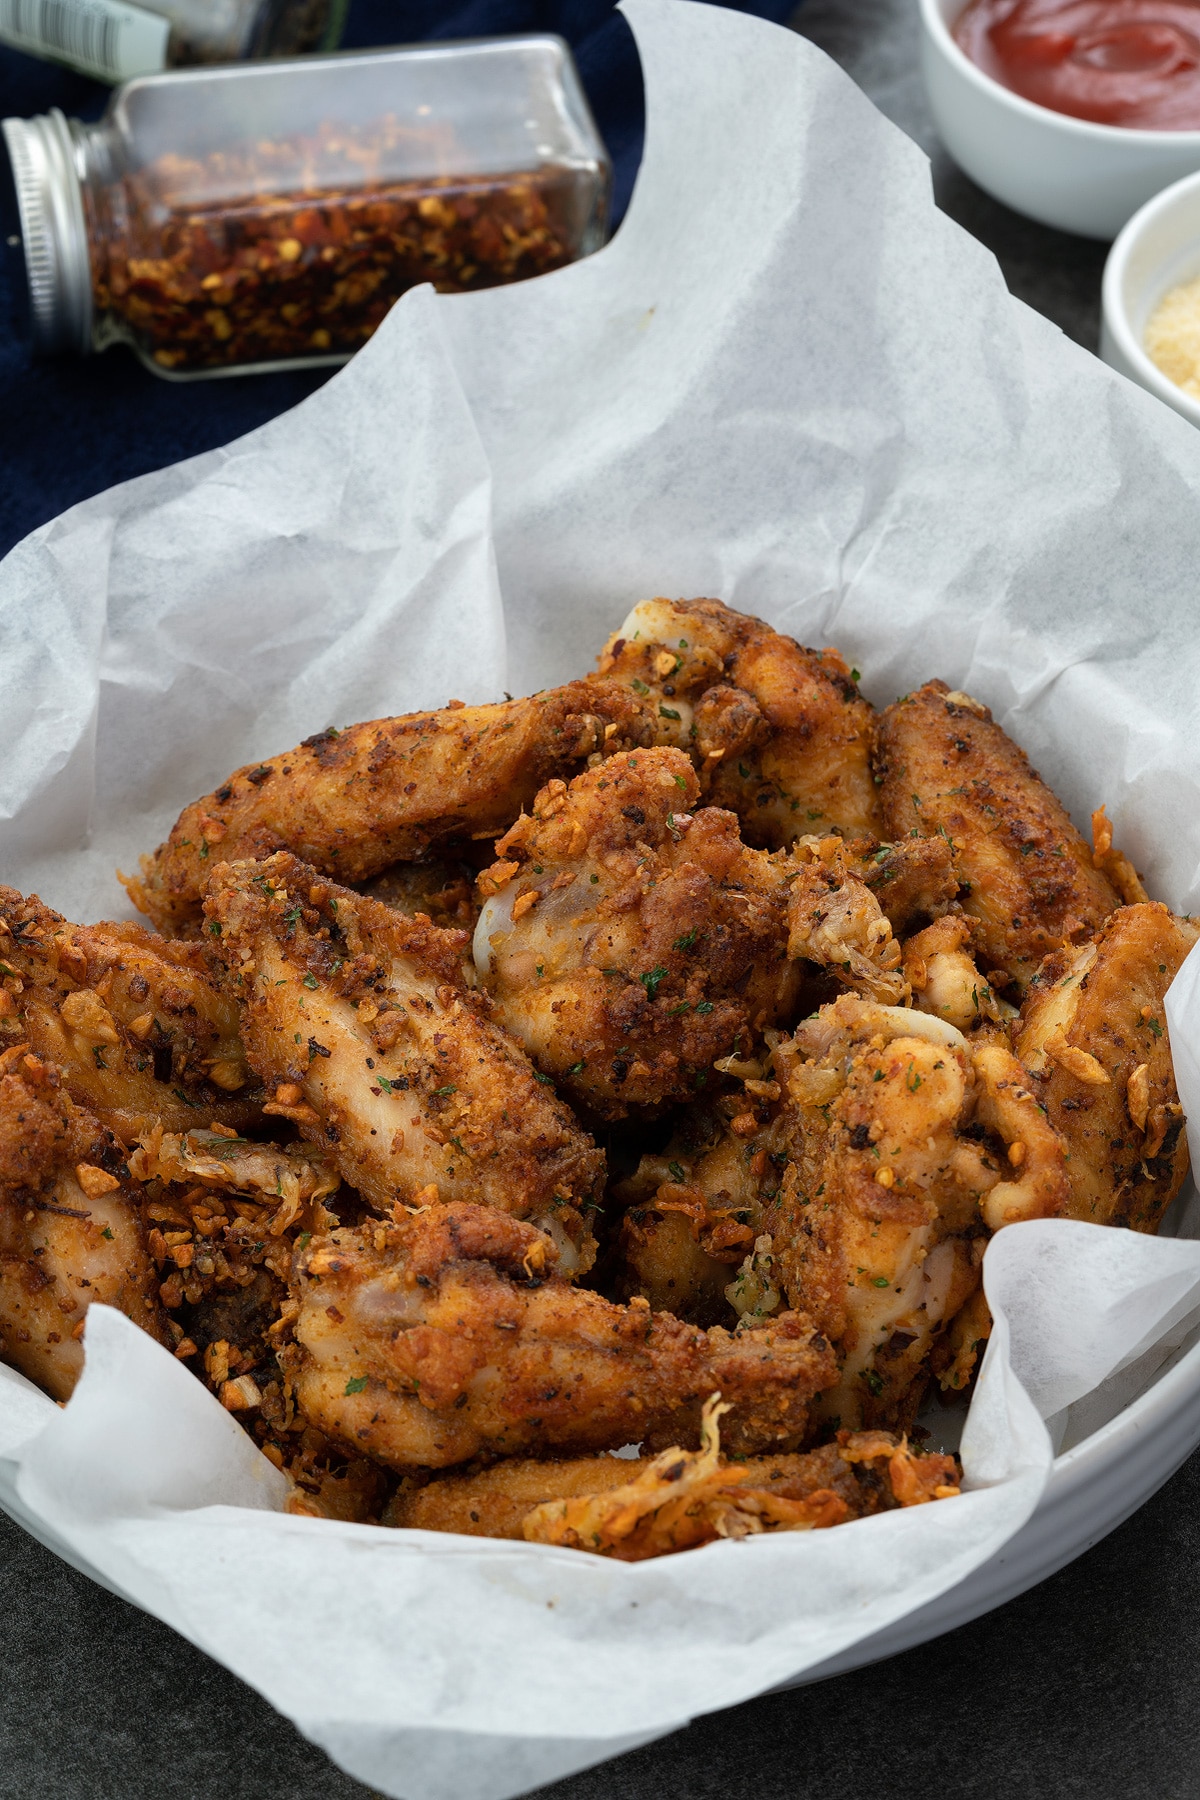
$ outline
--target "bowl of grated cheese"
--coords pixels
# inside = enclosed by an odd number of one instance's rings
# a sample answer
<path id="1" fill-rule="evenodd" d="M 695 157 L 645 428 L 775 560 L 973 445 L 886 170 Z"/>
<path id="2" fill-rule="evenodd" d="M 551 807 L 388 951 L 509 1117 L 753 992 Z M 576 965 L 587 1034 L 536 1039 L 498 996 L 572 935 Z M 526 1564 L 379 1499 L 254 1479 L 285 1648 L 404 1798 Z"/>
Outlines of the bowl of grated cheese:
<path id="1" fill-rule="evenodd" d="M 1107 260 L 1103 280 L 1100 354 L 1105 362 L 1155 395 L 1195 425 L 1200 425 L 1200 173 L 1174 183 L 1140 208 L 1119 233 Z"/>

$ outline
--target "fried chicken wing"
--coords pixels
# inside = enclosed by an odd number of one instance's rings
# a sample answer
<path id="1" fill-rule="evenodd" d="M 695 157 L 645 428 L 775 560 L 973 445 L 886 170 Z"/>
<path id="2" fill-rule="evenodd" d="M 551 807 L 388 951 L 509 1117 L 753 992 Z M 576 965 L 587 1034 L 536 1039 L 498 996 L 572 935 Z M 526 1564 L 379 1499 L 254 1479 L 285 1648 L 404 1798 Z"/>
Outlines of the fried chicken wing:
<path id="1" fill-rule="evenodd" d="M 784 1094 L 780 1123 L 790 1157 L 777 1198 L 764 1212 L 764 1233 L 729 1296 L 746 1317 L 762 1317 L 764 1291 L 810 1313 L 838 1351 L 841 1372 L 838 1386 L 822 1397 L 817 1411 L 845 1426 L 905 1427 L 912 1422 L 938 1336 L 976 1289 L 987 1232 L 1019 1218 L 1052 1215 L 1064 1209 L 1067 1190 L 1064 1147 L 1040 1113 L 1024 1071 L 1002 1045 L 990 1041 L 972 1046 L 955 1027 L 919 1011 L 877 1006 L 845 995 L 806 1024 L 773 1055 Z"/>
<path id="2" fill-rule="evenodd" d="M 1047 959 L 1035 979 L 1022 1011 L 1015 1048 L 1049 1121 L 1068 1147 L 1069 1216 L 1153 1232 L 1182 1184 L 1188 1167 L 1187 1138 L 1172 1067 L 1163 1000 L 1167 989 L 1200 934 L 1196 921 L 1174 917 L 1161 903 L 1127 906 L 1113 913 L 1099 938 L 1081 946 L 1068 946 Z"/>
<path id="3" fill-rule="evenodd" d="M 125 883 L 135 904 L 164 931 L 185 929 L 197 921 L 214 853 L 229 861 L 265 856 L 287 848 L 324 873 L 347 883 L 363 882 L 395 863 L 412 862 L 455 840 L 494 836 L 504 829 L 547 779 L 611 748 L 650 740 L 653 725 L 640 698 L 617 683 L 586 679 L 524 699 L 477 707 L 453 707 L 321 732 L 292 750 L 238 770 L 215 792 L 185 808 L 165 844 L 143 862 L 142 878 Z"/>
<path id="4" fill-rule="evenodd" d="M 566 785 L 552 782 L 497 846 L 498 863 L 480 879 L 488 896 L 475 935 L 475 963 L 504 1024 L 524 1045 L 540 1068 L 601 1117 L 619 1119 L 631 1110 L 689 1096 L 708 1080 L 712 1063 L 792 1011 L 799 992 L 801 975 L 787 959 L 784 872 L 762 853 L 744 848 L 732 813 L 697 806 L 698 780 L 685 754 L 667 748 L 618 754 Z"/>
<path id="5" fill-rule="evenodd" d="M 882 1463 L 890 1480 L 890 1506 L 919 1504 L 958 1496 L 958 1469 L 952 1456 L 915 1454 L 887 1433 L 841 1433 L 832 1454 L 749 1460 L 730 1466 L 720 1454 L 718 1421 L 725 1408 L 714 1398 L 703 1411 L 701 1448 L 697 1453 L 673 1448 L 641 1466 L 626 1484 L 591 1495 L 547 1500 L 532 1510 L 522 1522 L 523 1537 L 631 1561 L 680 1551 L 722 1538 L 738 1539 L 767 1532 L 825 1529 L 881 1508 L 862 1504 L 864 1495 L 843 1477 L 837 1488 L 817 1484 L 826 1471 L 837 1480 L 832 1464 L 854 1467 Z M 884 1486 L 876 1474 L 874 1487 Z"/>
<path id="6" fill-rule="evenodd" d="M 549 1460 L 511 1456 L 485 1468 L 442 1474 L 419 1485 L 404 1482 L 389 1503 L 381 1522 L 388 1527 L 450 1532 L 474 1536 L 523 1540 L 523 1520 L 533 1508 L 549 1500 L 594 1495 L 623 1486 L 651 1460 L 604 1454 Z"/>
<path id="7" fill-rule="evenodd" d="M 812 1395 L 835 1377 L 829 1348 L 802 1317 L 786 1314 L 764 1329 L 732 1335 L 718 1328 L 705 1333 L 639 1302 L 620 1307 L 555 1275 L 556 1249 L 543 1232 L 494 1210 L 476 1206 L 432 1206 L 396 1224 L 336 1230 L 298 1253 L 292 1281 L 298 1307 L 290 1372 L 298 1407 L 317 1427 L 396 1469 L 448 1467 L 482 1454 L 601 1450 L 643 1439 L 649 1447 L 696 1440 L 702 1402 L 718 1390 L 730 1405 L 730 1448 L 746 1452 L 799 1441 Z"/>
<path id="8" fill-rule="evenodd" d="M 855 836 L 878 830 L 878 804 L 869 764 L 874 724 L 873 710 L 858 694 L 855 677 L 837 650 L 807 650 L 758 619 L 735 612 L 714 600 L 675 601 L 659 598 L 639 603 L 600 654 L 599 671 L 649 698 L 657 713 L 659 741 L 688 750 L 696 760 L 706 801 L 737 813 L 749 844 L 778 849 L 813 828 Z"/>
<path id="9" fill-rule="evenodd" d="M 1045 954 L 1099 927 L 1120 899 L 1061 805 L 982 704 L 933 680 L 888 708 L 879 721 L 878 764 L 885 835 L 949 838 L 961 883 L 960 905 L 977 923 L 977 939 L 990 977 L 996 969 L 1007 972 L 1023 992 Z"/>
<path id="10" fill-rule="evenodd" d="M 69 1398 L 83 1366 L 82 1332 L 88 1306 L 94 1299 L 120 1310 L 161 1342 L 170 1343 L 135 1189 L 129 1181 L 120 1150 L 111 1133 L 72 1100 L 54 1067 L 18 1047 L 0 1056 L 0 1356 L 59 1401 Z"/>
<path id="11" fill-rule="evenodd" d="M 349 1183 L 379 1210 L 416 1199 L 473 1200 L 543 1222 L 584 1268 L 595 1247 L 581 1210 L 599 1202 L 604 1158 L 548 1084 L 538 1080 L 520 1047 L 486 1017 L 486 1003 L 468 987 L 462 967 L 467 934 L 443 930 L 332 883 L 285 851 L 261 862 L 247 861 L 215 868 L 206 905 L 214 950 L 226 968 L 230 991 L 240 995 L 247 1058 L 276 1096 L 265 1110 L 291 1119 L 307 1141 L 329 1151 Z"/>
<path id="12" fill-rule="evenodd" d="M 162 940 L 136 924 L 73 925 L 37 899 L 0 886 L 0 1046 L 25 1041 L 36 1054 L 61 1068 L 69 1093 L 128 1144 L 157 1121 L 173 1131 L 214 1119 L 237 1130 L 261 1119 L 261 1099 L 241 1046 L 236 1006 L 220 991 L 197 944 Z"/>
<path id="13" fill-rule="evenodd" d="M 581 1509 L 562 1504 L 618 1494 L 616 1510 L 587 1508 L 600 1528 L 598 1547 L 626 1560 L 631 1552 L 650 1554 L 687 1547 L 675 1519 L 662 1517 L 662 1508 L 684 1497 L 696 1508 L 693 1543 L 783 1526 L 789 1508 L 773 1509 L 771 1502 L 816 1504 L 803 1522 L 824 1526 L 936 1497 L 935 1489 L 956 1487 L 960 1473 L 952 1457 L 921 1456 L 887 1433 L 841 1434 L 841 1440 L 807 1452 L 745 1457 L 732 1464 L 724 1457 L 672 1448 L 655 1458 L 602 1455 L 559 1460 L 507 1459 L 486 1469 L 440 1475 L 420 1486 L 403 1486 L 387 1507 L 382 1523 L 391 1527 L 432 1530 L 475 1536 L 565 1543 L 591 1536 Z M 619 1492 L 639 1483 L 633 1506 Z M 705 1517 L 699 1509 L 707 1502 L 718 1503 Z M 716 1527 L 722 1518 L 733 1528 L 722 1533 Z"/>

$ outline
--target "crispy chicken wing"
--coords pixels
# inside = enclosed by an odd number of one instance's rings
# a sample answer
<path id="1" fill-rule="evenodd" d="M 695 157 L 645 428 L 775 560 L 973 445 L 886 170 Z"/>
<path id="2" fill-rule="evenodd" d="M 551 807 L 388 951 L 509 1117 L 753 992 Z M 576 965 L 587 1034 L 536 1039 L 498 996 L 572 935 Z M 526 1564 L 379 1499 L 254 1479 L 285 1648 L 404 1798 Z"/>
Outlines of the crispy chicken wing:
<path id="1" fill-rule="evenodd" d="M 513 1458 L 479 1472 L 442 1474 L 420 1487 L 403 1488 L 390 1503 L 383 1521 L 390 1526 L 566 1544 L 630 1560 L 693 1546 L 721 1536 L 742 1536 L 766 1530 L 823 1527 L 956 1491 L 959 1470 L 951 1457 L 921 1457 L 888 1433 L 842 1434 L 842 1440 L 809 1452 L 726 1460 L 712 1431 L 699 1453 L 673 1448 L 656 1457 L 618 1458 L 608 1455 L 552 1461 Z M 722 1410 L 710 1404 L 704 1410 L 710 1417 Z"/>
<path id="2" fill-rule="evenodd" d="M 978 923 L 977 939 L 990 977 L 997 968 L 1011 976 L 1023 992 L 1045 954 L 1099 927 L 1120 899 L 1061 805 L 982 704 L 933 680 L 888 708 L 879 721 L 878 762 L 885 833 L 893 838 L 946 836 L 952 845 L 956 869 L 962 881 L 961 906 Z"/>
<path id="3" fill-rule="evenodd" d="M 129 1181 L 120 1149 L 111 1133 L 73 1102 L 54 1067 L 18 1047 L 0 1056 L 0 1356 L 60 1401 L 69 1397 L 83 1366 L 82 1332 L 87 1308 L 94 1299 L 115 1307 L 161 1342 L 170 1343 L 135 1188 Z"/>
<path id="4" fill-rule="evenodd" d="M 837 1487 L 816 1484 L 836 1460 L 846 1465 L 883 1465 L 890 1482 L 890 1506 L 918 1504 L 958 1496 L 959 1472 L 953 1457 L 912 1453 L 906 1444 L 883 1432 L 841 1433 L 834 1454 L 752 1459 L 730 1466 L 720 1454 L 717 1421 L 726 1408 L 712 1400 L 703 1411 L 701 1449 L 695 1453 L 673 1447 L 641 1467 L 625 1485 L 593 1495 L 551 1499 L 534 1508 L 522 1522 L 523 1537 L 631 1561 L 673 1553 L 722 1538 L 738 1539 L 761 1533 L 829 1528 L 881 1507 L 862 1504 L 865 1496 L 843 1477 Z M 873 1467 L 874 1482 L 862 1484 L 867 1491 L 884 1485 Z"/>
<path id="5" fill-rule="evenodd" d="M 71 1095 L 128 1144 L 156 1122 L 176 1131 L 214 1119 L 237 1130 L 260 1120 L 262 1096 L 246 1062 L 240 1038 L 237 1008 L 215 981 L 198 944 L 162 940 L 136 924 L 73 925 L 33 897 L 27 899 L 11 888 L 0 887 L 0 1045 L 27 1042 L 36 1054 L 60 1067 Z"/>
<path id="6" fill-rule="evenodd" d="M 1038 1109 L 1024 1072 L 1002 1045 L 989 1041 L 973 1047 L 955 1027 L 921 1012 L 877 1006 L 848 996 L 826 1007 L 774 1053 L 784 1097 L 781 1121 L 790 1158 L 777 1198 L 765 1212 L 765 1232 L 729 1297 L 749 1317 L 762 1316 L 764 1291 L 808 1311 L 836 1347 L 841 1367 L 839 1385 L 819 1401 L 819 1413 L 844 1425 L 908 1426 L 916 1410 L 937 1336 L 976 1289 L 987 1231 L 1018 1219 L 1061 1212 L 1067 1193 L 1063 1146 Z"/>
<path id="7" fill-rule="evenodd" d="M 787 961 L 784 874 L 765 854 L 744 848 L 732 813 L 697 806 L 698 780 L 684 753 L 666 748 L 618 755 L 566 784 L 552 782 L 497 846 L 498 863 L 480 879 L 488 899 L 475 932 L 475 961 L 502 1021 L 543 1069 L 598 1115 L 611 1119 L 696 1092 L 716 1060 L 790 1012 L 799 993 L 800 972 Z"/>
<path id="8" fill-rule="evenodd" d="M 675 601 L 659 598 L 638 603 L 598 659 L 600 673 L 627 684 L 652 702 L 658 717 L 659 741 L 688 750 L 697 762 L 706 801 L 738 813 L 749 843 L 776 849 L 814 828 L 853 836 L 877 831 L 879 807 L 869 765 L 874 716 L 839 651 L 805 649 L 759 620 L 733 611 L 715 600 Z"/>
<path id="9" fill-rule="evenodd" d="M 345 1179 L 379 1210 L 416 1199 L 475 1200 L 544 1223 L 581 1267 L 590 1262 L 595 1244 L 581 1211 L 599 1202 L 604 1159 L 548 1084 L 538 1079 L 519 1046 L 486 1018 L 486 1002 L 469 989 L 462 970 L 466 933 L 445 931 L 334 884 L 284 851 L 263 861 L 218 866 L 206 904 L 213 945 L 241 1002 L 247 1056 L 275 1096 L 265 1111 L 292 1119 L 306 1139 L 334 1155 Z"/>
<path id="10" fill-rule="evenodd" d="M 398 1223 L 335 1231 L 298 1252 L 292 1284 L 298 1304 L 290 1369 L 298 1408 L 323 1430 L 396 1469 L 447 1467 L 479 1455 L 610 1449 L 638 1439 L 657 1446 L 696 1439 L 702 1402 L 718 1390 L 731 1405 L 729 1445 L 743 1452 L 796 1443 L 804 1431 L 810 1397 L 836 1375 L 829 1348 L 804 1319 L 789 1313 L 758 1332 L 701 1331 L 637 1302 L 622 1308 L 555 1276 L 555 1245 L 537 1229 L 489 1208 L 434 1205 Z"/>
<path id="11" fill-rule="evenodd" d="M 410 862 L 456 840 L 494 836 L 505 828 L 550 776 L 571 771 L 592 754 L 651 739 L 652 725 L 642 700 L 618 683 L 586 679 L 524 699 L 477 707 L 453 707 L 321 732 L 290 751 L 237 771 L 215 792 L 185 808 L 165 844 L 143 862 L 142 878 L 126 882 L 133 901 L 164 931 L 190 927 L 197 920 L 214 852 L 231 862 L 288 848 L 324 873 L 350 883 L 364 881 L 395 863 Z"/>
<path id="12" fill-rule="evenodd" d="M 1187 1138 L 1172 1067 L 1163 998 L 1200 931 L 1195 921 L 1174 917 L 1164 905 L 1146 903 L 1114 911 L 1101 937 L 1080 946 L 1068 946 L 1047 959 L 1034 981 L 1022 1011 L 1015 1047 L 1050 1121 L 1068 1147 L 1070 1197 L 1065 1210 L 1072 1217 L 1153 1232 L 1181 1186 L 1188 1167 Z"/>

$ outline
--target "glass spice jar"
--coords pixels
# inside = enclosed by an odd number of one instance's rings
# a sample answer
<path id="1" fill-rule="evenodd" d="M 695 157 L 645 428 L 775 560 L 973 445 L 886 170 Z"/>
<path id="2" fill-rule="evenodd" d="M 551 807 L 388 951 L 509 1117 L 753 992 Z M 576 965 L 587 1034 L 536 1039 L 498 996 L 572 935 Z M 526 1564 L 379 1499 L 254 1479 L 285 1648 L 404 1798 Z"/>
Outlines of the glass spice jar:
<path id="1" fill-rule="evenodd" d="M 55 113 L 2 123 L 16 190 L 35 350 L 89 352 L 125 342 L 158 374 L 182 378 L 342 361 L 372 335 L 399 294 L 422 281 L 452 293 L 516 281 L 552 270 L 600 247 L 607 231 L 611 169 L 564 41 L 541 35 L 199 70 L 141 78 L 117 90 L 102 121 L 89 126 Z"/>
<path id="2" fill-rule="evenodd" d="M 33 55 L 61 62 L 97 79 L 113 83 L 165 68 L 299 54 L 333 49 L 342 35 L 347 0 L 135 0 L 0 0 L 0 41 Z"/>

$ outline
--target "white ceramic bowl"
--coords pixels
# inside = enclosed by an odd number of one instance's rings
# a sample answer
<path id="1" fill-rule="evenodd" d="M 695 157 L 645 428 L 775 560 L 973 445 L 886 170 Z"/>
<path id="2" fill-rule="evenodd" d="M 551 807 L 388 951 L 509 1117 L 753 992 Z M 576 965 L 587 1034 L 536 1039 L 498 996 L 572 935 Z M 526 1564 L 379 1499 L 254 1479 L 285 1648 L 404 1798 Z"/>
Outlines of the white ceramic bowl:
<path id="1" fill-rule="evenodd" d="M 1043 1499 L 1025 1526 L 991 1559 L 943 1596 L 784 1686 L 804 1685 L 895 1655 L 967 1623 L 1026 1591 L 1089 1549 L 1138 1509 L 1173 1475 L 1200 1442 L 1200 1333 L 1194 1331 L 1143 1392 L 1105 1425 L 1056 1458 Z"/>
<path id="2" fill-rule="evenodd" d="M 1016 210 L 1040 222 L 1093 238 L 1112 239 L 1140 206 L 1165 187 L 1200 169 L 1200 131 L 1174 132 L 1128 129 L 1079 120 L 1031 103 L 999 84 L 975 65 L 952 39 L 951 28 L 966 0 L 920 0 L 922 66 L 931 110 L 941 138 L 956 161 L 982 188 Z"/>
<path id="3" fill-rule="evenodd" d="M 1130 219 L 1113 245 L 1104 271 L 1100 354 L 1108 364 L 1166 402 L 1194 424 L 1200 425 L 1200 402 L 1184 393 L 1155 366 L 1142 345 L 1147 321 L 1160 300 L 1174 286 L 1200 276 L 1200 173 L 1175 183 L 1146 204 Z"/>

